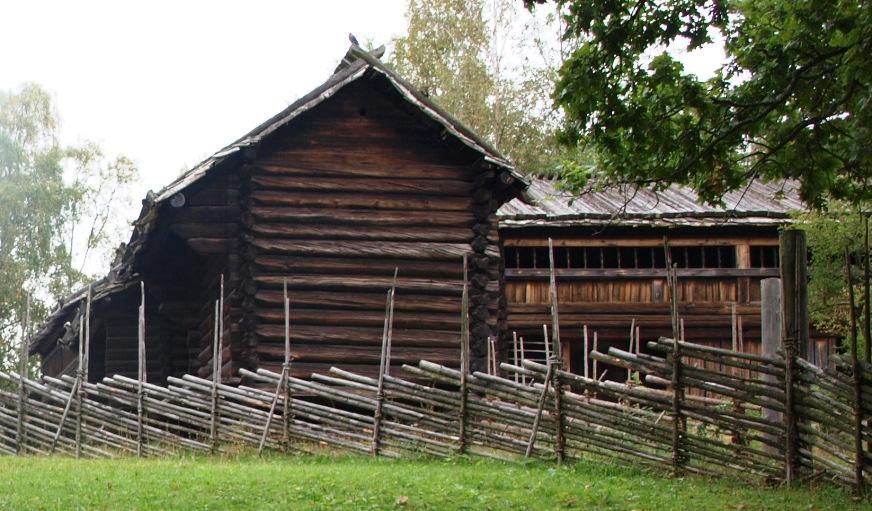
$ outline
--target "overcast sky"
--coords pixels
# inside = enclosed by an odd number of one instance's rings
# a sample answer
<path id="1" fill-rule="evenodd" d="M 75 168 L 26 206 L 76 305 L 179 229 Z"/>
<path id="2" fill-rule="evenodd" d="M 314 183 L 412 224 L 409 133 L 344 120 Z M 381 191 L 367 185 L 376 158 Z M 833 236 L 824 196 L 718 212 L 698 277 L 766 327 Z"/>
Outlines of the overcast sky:
<path id="1" fill-rule="evenodd" d="M 178 175 L 253 128 L 325 80 L 349 47 L 348 33 L 353 32 L 362 43 L 370 40 L 377 46 L 406 31 L 405 0 L 353 1 L 349 0 L 295 1 L 90 1 L 0 0 L 3 20 L 0 32 L 0 89 L 12 89 L 24 82 L 37 82 L 54 95 L 62 121 L 61 133 L 65 143 L 88 139 L 98 142 L 109 155 L 124 154 L 135 160 L 143 177 L 133 196 L 142 197 L 147 189 L 159 190 Z M 718 53 L 704 52 L 682 58 L 690 70 L 706 76 L 719 62 Z"/>
<path id="2" fill-rule="evenodd" d="M 67 143 L 87 138 L 100 143 L 109 154 L 122 153 L 132 158 L 140 167 L 142 192 L 160 189 L 180 173 L 250 130 L 326 79 L 349 47 L 348 32 L 353 32 L 361 42 L 371 39 L 378 45 L 405 31 L 405 0 L 301 2 L 219 1 L 66 1 L 2 0 L 2 28 L 0 32 L 0 89 L 11 89 L 25 82 L 36 82 L 53 94 L 62 120 L 61 135 Z"/>

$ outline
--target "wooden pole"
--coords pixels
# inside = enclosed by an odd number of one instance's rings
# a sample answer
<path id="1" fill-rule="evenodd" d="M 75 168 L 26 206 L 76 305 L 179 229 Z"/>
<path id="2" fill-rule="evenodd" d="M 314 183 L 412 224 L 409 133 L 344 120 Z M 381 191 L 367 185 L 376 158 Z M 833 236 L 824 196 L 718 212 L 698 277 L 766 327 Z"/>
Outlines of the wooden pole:
<path id="1" fill-rule="evenodd" d="M 668 242 L 668 238 L 664 235 L 663 242 L 667 274 L 667 287 L 670 292 L 670 304 L 671 320 L 673 335 L 673 339 L 678 340 L 682 337 L 680 324 L 678 316 L 678 294 L 677 281 L 675 267 L 672 261 L 671 252 Z"/>
<path id="2" fill-rule="evenodd" d="M 29 334 L 30 330 L 31 298 L 29 293 L 26 298 L 26 305 L 19 354 L 19 385 L 17 418 L 16 449 L 17 454 L 24 454 L 26 450 L 25 424 L 27 393 L 25 382 L 27 375 Z"/>
<path id="3" fill-rule="evenodd" d="M 800 349 L 807 347 L 809 322 L 807 304 L 807 280 L 806 265 L 807 257 L 806 240 L 804 231 L 791 229 L 783 231 L 780 235 L 780 260 L 782 291 L 782 330 L 785 359 L 785 411 L 784 415 L 786 435 L 785 462 L 785 479 L 789 485 L 798 480 L 799 462 L 799 440 L 797 426 L 795 387 L 797 357 Z"/>
<path id="4" fill-rule="evenodd" d="M 144 384 L 147 378 L 146 367 L 145 330 L 145 291 L 144 282 L 141 282 L 141 303 L 139 307 L 138 324 L 138 372 L 137 395 L 137 456 L 142 458 L 144 445 L 143 433 L 144 411 Z"/>
<path id="5" fill-rule="evenodd" d="M 857 321 L 856 304 L 851 271 L 851 258 L 850 249 L 845 247 L 845 275 L 849 298 L 850 326 L 850 343 L 851 355 L 853 402 L 853 438 L 854 460 L 853 470 L 855 491 L 857 495 L 862 495 L 864 486 L 863 468 L 862 423 L 862 396 L 858 349 Z"/>
<path id="6" fill-rule="evenodd" d="M 220 322 L 219 318 L 220 312 L 220 300 L 216 300 L 214 307 L 213 330 L 213 345 L 211 398 L 210 421 L 210 440 L 211 450 L 213 454 L 217 451 L 218 445 L 218 412 L 219 414 L 218 401 L 219 370 L 220 365 L 219 356 L 219 335 Z"/>
<path id="7" fill-rule="evenodd" d="M 518 341 L 517 332 L 513 330 L 513 364 L 517 367 L 519 362 L 518 357 Z M 519 376 L 518 372 L 514 372 L 514 379 L 515 383 L 519 383 Z"/>
<path id="8" fill-rule="evenodd" d="M 555 395 L 554 399 L 555 413 L 555 453 L 558 463 L 562 463 L 565 458 L 566 439 L 565 430 L 565 418 L 563 402 L 563 385 L 558 375 L 558 370 L 552 371 L 553 384 Z"/>
<path id="9" fill-rule="evenodd" d="M 552 238 L 548 239 L 549 256 L 549 285 L 551 305 L 552 335 L 551 357 L 547 360 L 549 367 L 555 367 L 551 371 L 551 376 L 554 380 L 552 384 L 555 392 L 555 452 L 558 463 L 562 463 L 565 456 L 565 439 L 562 398 L 563 389 L 557 374 L 564 362 L 560 337 L 558 296 L 555 272 L 555 263 Z M 533 449 L 529 445 L 527 449 Z"/>
<path id="10" fill-rule="evenodd" d="M 864 223 L 864 323 L 864 336 L 865 340 L 864 347 L 864 354 L 863 358 L 866 363 L 872 362 L 872 304 L 869 303 L 872 298 L 870 294 L 870 280 L 872 280 L 872 275 L 870 275 L 870 254 L 869 231 L 869 213 L 864 213 L 863 217 Z"/>
<path id="11" fill-rule="evenodd" d="M 458 450 L 460 454 L 465 454 L 468 449 L 468 376 L 470 371 L 469 332 L 469 317 L 468 312 L 469 304 L 468 271 L 467 257 L 464 254 L 463 261 L 463 286 L 461 304 L 461 359 L 459 409 L 459 429 Z M 523 339 L 521 339 L 521 358 L 523 361 Z M 518 339 L 516 333 L 514 338 Z"/>
<path id="12" fill-rule="evenodd" d="M 781 284 L 778 278 L 769 278 L 761 280 L 761 351 L 764 356 L 775 357 L 781 348 L 782 336 L 781 330 L 782 326 L 781 309 Z M 762 410 L 763 417 L 778 424 L 783 420 L 781 412 L 765 406 Z M 773 385 L 777 383 L 776 375 L 762 374 L 762 380 Z M 770 452 L 772 447 L 768 445 L 763 448 Z"/>
<path id="13" fill-rule="evenodd" d="M 592 364 L 593 376 L 594 379 L 598 379 L 598 362 L 595 357 Z M 598 352 L 598 332 L 594 330 L 593 337 L 593 350 L 591 351 Z"/>
<path id="14" fill-rule="evenodd" d="M 681 352 L 679 339 L 680 335 L 680 324 L 678 316 L 678 294 L 676 270 L 671 257 L 671 251 L 668 244 L 668 240 L 664 235 L 664 246 L 668 286 L 670 293 L 670 304 L 673 335 L 673 349 L 671 355 L 672 368 L 671 383 L 673 393 L 672 398 L 672 464 L 673 470 L 676 475 L 681 473 L 684 463 L 683 447 L 682 442 L 684 433 L 686 429 L 686 423 L 682 413 L 682 405 L 684 394 L 681 379 Z"/>
<path id="15" fill-rule="evenodd" d="M 283 411 L 283 442 L 286 452 L 289 448 L 290 444 L 290 425 L 292 409 L 291 395 L 288 383 L 288 378 L 290 375 L 291 359 L 290 348 L 290 300 L 288 295 L 287 282 L 287 278 L 284 278 L 283 287 L 283 299 L 285 315 L 284 348 L 284 356 L 283 371 L 285 375 L 283 379 L 282 384 L 284 390 Z"/>
<path id="16" fill-rule="evenodd" d="M 520 347 L 520 354 L 521 364 L 523 367 L 523 364 L 526 359 L 525 352 L 525 347 L 524 338 L 522 335 L 519 339 Z M 522 385 L 526 385 L 527 381 L 526 376 L 526 372 L 521 375 Z"/>
<path id="17" fill-rule="evenodd" d="M 87 291 L 85 306 L 84 323 L 84 328 L 82 328 L 82 323 L 80 320 L 80 364 L 79 369 L 81 382 L 80 383 L 77 396 L 77 407 L 75 437 L 76 445 L 76 459 L 80 458 L 82 453 L 83 433 L 82 426 L 84 409 L 82 401 L 86 398 L 84 385 L 88 380 L 90 332 L 91 287 L 89 284 Z"/>
<path id="18" fill-rule="evenodd" d="M 738 351 L 738 339 L 737 320 L 737 316 L 736 305 L 734 302 L 731 306 L 731 333 L 732 347 L 732 351 Z"/>
<path id="19" fill-rule="evenodd" d="M 635 318 L 633 318 L 631 322 L 628 345 L 628 352 L 633 353 L 634 340 L 635 328 Z M 628 367 L 627 372 L 627 376 L 626 378 L 627 382 L 630 382 L 632 377 L 632 371 Z"/>
<path id="20" fill-rule="evenodd" d="M 488 336 L 488 341 L 490 345 L 492 357 L 491 357 L 492 365 L 490 373 L 495 376 L 498 376 L 498 365 L 497 354 L 496 339 L 492 336 Z"/>
<path id="21" fill-rule="evenodd" d="M 554 256 L 552 239 L 549 237 L 548 241 L 549 255 L 549 289 L 551 305 L 552 340 L 551 353 L 558 362 L 562 363 L 562 353 L 560 336 L 558 296 L 556 281 Z"/>
<path id="22" fill-rule="evenodd" d="M 583 327 L 583 346 L 584 350 L 583 355 L 583 363 L 584 367 L 583 371 L 583 375 L 585 378 L 589 378 L 589 352 L 590 350 L 589 345 L 588 328 L 586 324 Z"/>
<path id="23" fill-rule="evenodd" d="M 548 366 L 542 391 L 537 402 L 537 407 L 531 430 L 531 434 L 529 438 L 525 453 L 525 458 L 529 458 L 532 454 L 534 447 L 542 414 L 554 371 L 554 364 L 548 364 Z"/>
<path id="24" fill-rule="evenodd" d="M 547 325 L 543 324 L 543 343 L 545 352 L 545 356 L 546 364 L 551 358 L 551 354 L 549 338 Z"/>
<path id="25" fill-rule="evenodd" d="M 376 398 L 376 403 L 373 418 L 373 424 L 371 448 L 371 455 L 378 456 L 380 450 L 381 436 L 381 428 L 383 417 L 383 409 L 385 398 L 385 378 L 389 373 L 389 368 L 391 361 L 391 342 L 394 301 L 394 294 L 398 269 L 395 269 L 394 278 L 392 286 L 387 293 L 384 330 L 383 335 L 382 352 Z"/>

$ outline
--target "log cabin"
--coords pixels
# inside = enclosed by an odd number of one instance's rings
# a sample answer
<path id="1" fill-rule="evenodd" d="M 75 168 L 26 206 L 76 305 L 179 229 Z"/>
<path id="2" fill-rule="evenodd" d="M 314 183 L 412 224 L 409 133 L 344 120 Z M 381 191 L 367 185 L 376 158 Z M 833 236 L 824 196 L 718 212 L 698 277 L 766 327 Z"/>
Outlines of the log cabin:
<path id="1" fill-rule="evenodd" d="M 129 242 L 119 250 L 108 276 L 91 285 L 88 377 L 94 381 L 111 374 L 136 375 L 140 281 L 145 287 L 147 377 L 152 383 L 188 373 L 209 376 L 212 372 L 212 343 L 218 314 L 223 334 L 222 377 L 231 382 L 239 368 L 280 369 L 284 354 L 283 287 L 287 281 L 291 303 L 292 374 L 303 377 L 334 365 L 374 376 L 378 371 L 386 295 L 397 270 L 392 364 L 414 363 L 423 358 L 450 365 L 458 364 L 464 256 L 468 261 L 472 353 L 481 361 L 489 338 L 500 335 L 501 264 L 496 210 L 518 194 L 527 183 L 506 158 L 380 62 L 383 48 L 371 53 L 353 45 L 325 83 L 190 170 L 160 192 L 147 196 Z M 79 318 L 87 292 L 84 288 L 65 300 L 31 341 L 30 352 L 41 354 L 43 374 L 55 375 L 76 370 Z M 222 295 L 223 309 L 216 314 L 215 301 Z"/>
<path id="2" fill-rule="evenodd" d="M 232 382 L 240 368 L 278 370 L 282 364 L 284 331 L 283 288 L 286 278 L 290 296 L 292 374 L 303 377 L 335 366 L 369 375 L 377 373 L 387 290 L 398 271 L 392 364 L 397 365 L 423 360 L 458 365 L 463 256 L 469 260 L 472 369 L 484 369 L 489 337 L 496 338 L 500 359 L 512 361 L 514 332 L 526 340 L 528 358 L 544 358 L 542 324 L 550 324 L 547 239 L 553 239 L 564 359 L 571 371 L 582 372 L 584 326 L 602 349 L 628 346 L 631 324 L 644 340 L 671 334 L 664 240 L 678 269 L 678 300 L 686 339 L 730 348 L 734 341 L 745 351 L 760 352 L 759 280 L 778 275 L 778 229 L 801 204 L 791 183 L 754 183 L 741 193 L 727 195 L 722 208 L 701 205 L 694 193 L 677 186 L 659 192 L 606 190 L 571 198 L 554 181 L 521 175 L 504 156 L 380 62 L 381 50 L 369 53 L 353 45 L 331 77 L 322 85 L 187 172 L 158 193 L 148 193 L 128 244 L 121 247 L 107 276 L 89 286 L 92 297 L 88 375 L 92 381 L 114 373 L 136 377 L 140 282 L 145 284 L 147 374 L 151 383 L 188 373 L 207 377 L 211 374 L 216 298 L 224 296 L 222 378 Z M 65 299 L 31 341 L 30 352 L 41 356 L 44 375 L 75 372 L 80 319 L 87 288 Z M 809 350 L 812 357 L 824 353 L 833 340 L 819 336 L 820 349 Z"/>
<path id="3" fill-rule="evenodd" d="M 533 178 L 523 197 L 511 201 L 498 211 L 503 255 L 508 332 L 502 344 L 504 358 L 514 358 L 516 334 L 525 340 L 525 357 L 544 360 L 545 352 L 543 325 L 550 329 L 549 260 L 548 239 L 553 241 L 563 363 L 574 373 L 584 373 L 584 329 L 591 349 L 596 335 L 600 352 L 613 346 L 627 351 L 632 336 L 638 336 L 643 353 L 647 341 L 672 334 L 670 290 L 666 279 L 667 255 L 676 268 L 678 309 L 683 339 L 726 349 L 736 348 L 749 353 L 761 353 L 761 279 L 779 277 L 779 229 L 790 221 L 791 213 L 805 209 L 794 182 L 753 182 L 744 189 L 724 195 L 722 207 L 702 204 L 693 190 L 675 185 L 660 191 L 614 188 L 573 195 L 563 191 L 556 180 Z M 812 329 L 812 339 L 803 356 L 808 360 L 825 366 L 837 338 Z M 606 379 L 624 379 L 612 368 L 599 366 L 598 374 L 611 370 Z"/>

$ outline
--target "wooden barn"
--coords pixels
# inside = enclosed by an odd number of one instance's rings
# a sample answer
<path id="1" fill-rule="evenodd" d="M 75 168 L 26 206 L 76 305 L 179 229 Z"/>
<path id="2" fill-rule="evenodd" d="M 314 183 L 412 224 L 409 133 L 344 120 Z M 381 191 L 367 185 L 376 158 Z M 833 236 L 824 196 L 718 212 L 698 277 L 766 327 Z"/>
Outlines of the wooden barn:
<path id="1" fill-rule="evenodd" d="M 120 249 L 109 275 L 92 286 L 89 376 L 92 381 L 111 374 L 136 375 L 140 282 L 145 282 L 147 367 L 149 381 L 160 382 L 172 374 L 211 375 L 213 326 L 222 275 L 224 284 L 222 376 L 231 382 L 238 368 L 280 368 L 283 356 L 284 320 L 282 289 L 286 278 L 291 300 L 292 374 L 304 376 L 336 365 L 365 374 L 377 373 L 387 291 L 398 268 L 393 341 L 393 364 L 411 363 L 423 358 L 446 364 L 457 364 L 459 356 L 460 309 L 464 255 L 469 259 L 471 343 L 476 358 L 482 360 L 488 337 L 500 334 L 501 263 L 496 210 L 521 192 L 526 183 L 505 158 L 381 63 L 379 52 L 368 53 L 353 45 L 333 75 L 322 85 L 145 200 L 129 243 Z M 80 309 L 87 290 L 82 290 L 63 302 L 32 341 L 31 352 L 40 354 L 45 375 L 75 371 Z"/>
<path id="2" fill-rule="evenodd" d="M 632 333 L 644 341 L 672 333 L 665 251 L 677 266 L 679 312 L 686 340 L 760 352 L 760 280 L 778 276 L 778 230 L 802 204 L 791 184 L 754 183 L 745 190 L 727 195 L 723 209 L 701 205 L 694 193 L 677 186 L 659 192 L 606 190 L 571 198 L 550 180 L 524 177 L 502 155 L 382 64 L 378 55 L 353 46 L 325 83 L 146 199 L 129 242 L 120 249 L 108 276 L 92 285 L 89 372 L 91 381 L 113 374 L 136 376 L 140 282 L 145 283 L 147 364 L 149 382 L 189 373 L 210 376 L 216 300 L 224 289 L 222 375 L 232 381 L 239 368 L 279 370 L 284 354 L 283 286 L 286 278 L 290 297 L 292 373 L 304 377 L 335 365 L 372 376 L 378 369 L 387 288 L 398 270 L 392 361 L 396 365 L 425 359 L 448 365 L 458 365 L 463 256 L 469 260 L 471 340 L 474 369 L 484 369 L 489 337 L 496 339 L 499 357 L 511 361 L 515 353 L 514 332 L 524 339 L 527 358 L 544 359 L 543 325 L 550 325 L 548 238 L 553 239 L 564 359 L 571 371 L 583 372 L 583 328 L 587 326 L 590 348 L 627 347 Z M 87 291 L 83 289 L 63 302 L 32 341 L 31 352 L 40 354 L 45 375 L 75 371 L 80 311 Z M 818 335 L 806 358 L 823 362 L 834 340 Z"/>
<path id="3" fill-rule="evenodd" d="M 753 183 L 745 189 L 725 195 L 723 208 L 701 205 L 693 192 L 677 185 L 661 191 L 610 189 L 571 197 L 552 180 L 534 178 L 522 198 L 513 200 L 498 210 L 505 268 L 508 333 L 525 338 L 525 357 L 544 359 L 543 323 L 550 329 L 549 265 L 548 238 L 553 240 L 563 359 L 573 372 L 583 373 L 584 326 L 591 349 L 596 335 L 600 352 L 614 346 L 627 350 L 631 335 L 639 334 L 641 345 L 660 336 L 672 336 L 669 289 L 666 278 L 666 249 L 677 270 L 678 307 L 685 340 L 729 349 L 734 346 L 746 352 L 761 352 L 760 283 L 763 278 L 779 277 L 778 229 L 789 221 L 790 212 L 804 209 L 793 183 Z M 825 363 L 835 339 L 812 331 L 814 340 L 804 357 L 817 363 Z M 513 338 L 506 336 L 503 356 L 513 357 Z"/>

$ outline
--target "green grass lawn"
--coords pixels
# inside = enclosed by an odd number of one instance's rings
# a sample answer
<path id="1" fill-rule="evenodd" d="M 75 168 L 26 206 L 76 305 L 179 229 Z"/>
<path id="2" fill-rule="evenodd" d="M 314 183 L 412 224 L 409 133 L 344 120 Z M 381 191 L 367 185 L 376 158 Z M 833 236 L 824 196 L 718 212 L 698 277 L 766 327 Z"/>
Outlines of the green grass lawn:
<path id="1" fill-rule="evenodd" d="M 868 502 L 855 503 L 848 492 L 827 486 L 790 490 L 765 488 L 732 481 L 721 481 L 698 478 L 669 479 L 663 474 L 586 462 L 560 467 L 539 462 L 526 465 L 468 459 L 395 461 L 355 456 L 249 457 L 226 458 L 176 458 L 164 459 L 76 460 L 60 458 L 0 458 L 0 509 L 22 510 L 123 509 L 159 510 L 164 509 L 202 510 L 235 509 L 453 509 L 488 510 L 545 509 L 683 510 L 730 509 L 839 510 L 872 508 Z"/>

